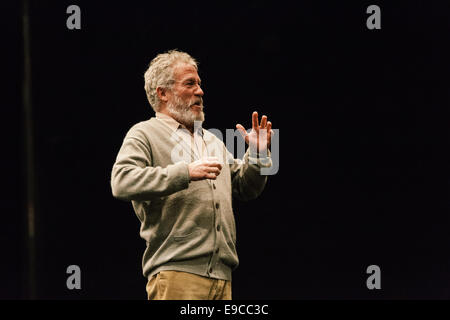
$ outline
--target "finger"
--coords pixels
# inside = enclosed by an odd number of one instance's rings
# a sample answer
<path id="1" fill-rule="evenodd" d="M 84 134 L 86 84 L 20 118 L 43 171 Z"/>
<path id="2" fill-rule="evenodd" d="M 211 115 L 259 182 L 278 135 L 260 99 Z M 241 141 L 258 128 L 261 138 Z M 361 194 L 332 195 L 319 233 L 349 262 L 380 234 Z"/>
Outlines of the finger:
<path id="1" fill-rule="evenodd" d="M 208 179 L 216 180 L 217 176 L 213 173 L 209 173 L 205 175 L 205 178 Z"/>
<path id="2" fill-rule="evenodd" d="M 255 110 L 252 115 L 252 126 L 253 130 L 256 130 L 254 131 L 259 132 L 259 125 L 258 118 L 258 114 Z"/>
<path id="3" fill-rule="evenodd" d="M 244 139 L 244 141 L 247 135 L 247 133 L 245 129 L 241 124 L 237 124 L 236 127 L 240 133 L 241 135 Z"/>
<path id="4" fill-rule="evenodd" d="M 222 162 L 218 160 L 220 159 L 217 157 L 207 157 L 205 160 L 204 165 L 208 166 L 209 167 L 219 167 L 221 170 L 222 166 Z"/>
<path id="5" fill-rule="evenodd" d="M 216 176 L 220 174 L 221 170 L 219 168 L 215 167 L 210 167 L 207 169 L 208 173 L 212 173 L 216 174 Z"/>
<path id="6" fill-rule="evenodd" d="M 267 116 L 263 115 L 261 121 L 260 127 L 261 129 L 265 129 L 267 125 Z"/>
<path id="7" fill-rule="evenodd" d="M 271 140 L 271 136 L 273 132 L 272 127 L 272 123 L 269 121 L 267 124 L 267 137 L 268 145 L 270 145 Z"/>
<path id="8" fill-rule="evenodd" d="M 218 162 L 210 162 L 205 165 L 209 168 L 218 168 L 220 171 L 222 168 L 222 164 Z"/>

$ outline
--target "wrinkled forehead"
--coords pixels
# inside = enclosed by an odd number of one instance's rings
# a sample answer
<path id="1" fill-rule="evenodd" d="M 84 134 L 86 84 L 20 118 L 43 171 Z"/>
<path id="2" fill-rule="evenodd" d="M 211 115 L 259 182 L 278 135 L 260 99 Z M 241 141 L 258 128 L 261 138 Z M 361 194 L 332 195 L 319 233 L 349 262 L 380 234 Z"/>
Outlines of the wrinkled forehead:
<path id="1" fill-rule="evenodd" d="M 199 79 L 198 73 L 195 67 L 189 64 L 185 63 L 179 63 L 174 66 L 174 75 L 175 81 L 181 81 L 188 78 L 192 78 Z"/>

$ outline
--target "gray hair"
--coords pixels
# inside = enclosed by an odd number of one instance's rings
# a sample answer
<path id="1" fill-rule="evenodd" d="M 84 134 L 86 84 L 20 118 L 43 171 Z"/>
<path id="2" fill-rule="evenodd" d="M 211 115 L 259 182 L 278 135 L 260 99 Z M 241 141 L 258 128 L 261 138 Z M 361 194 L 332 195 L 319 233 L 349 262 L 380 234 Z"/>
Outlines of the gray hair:
<path id="1" fill-rule="evenodd" d="M 155 112 L 160 110 L 160 100 L 156 91 L 157 87 L 171 89 L 175 81 L 174 78 L 174 67 L 177 63 L 182 62 L 192 65 L 198 71 L 198 64 L 196 60 L 188 54 L 184 52 L 176 50 L 170 50 L 164 53 L 159 54 L 150 62 L 149 66 L 144 75 L 145 84 L 144 87 L 149 102 Z"/>

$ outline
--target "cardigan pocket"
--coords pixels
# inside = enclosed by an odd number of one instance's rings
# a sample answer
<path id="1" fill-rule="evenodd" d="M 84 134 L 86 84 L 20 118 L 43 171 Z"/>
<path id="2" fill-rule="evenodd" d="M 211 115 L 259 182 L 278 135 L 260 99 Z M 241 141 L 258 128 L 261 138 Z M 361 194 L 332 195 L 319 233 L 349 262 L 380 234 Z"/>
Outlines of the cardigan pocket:
<path id="1" fill-rule="evenodd" d="M 174 241 L 181 242 L 187 241 L 193 238 L 199 234 L 201 230 L 197 229 L 187 234 L 174 234 L 173 237 Z"/>

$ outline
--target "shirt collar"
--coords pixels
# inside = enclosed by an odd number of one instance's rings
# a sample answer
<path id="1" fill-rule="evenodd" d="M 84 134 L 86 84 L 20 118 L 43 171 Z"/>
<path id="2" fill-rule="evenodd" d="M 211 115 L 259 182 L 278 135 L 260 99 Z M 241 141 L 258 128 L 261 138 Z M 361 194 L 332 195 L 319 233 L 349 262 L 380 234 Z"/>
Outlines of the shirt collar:
<path id="1" fill-rule="evenodd" d="M 160 112 L 156 112 L 156 118 L 164 123 L 173 131 L 175 131 L 180 128 L 183 128 L 187 130 L 187 129 L 184 125 L 180 123 L 176 120 L 170 116 L 166 114 Z M 203 130 L 201 126 L 197 127 L 197 133 L 203 136 Z"/>
<path id="2" fill-rule="evenodd" d="M 160 112 L 156 112 L 156 117 L 159 121 L 160 120 L 168 126 L 174 131 L 176 131 L 180 126 L 183 127 L 180 123 L 171 117 L 165 114 Z"/>

